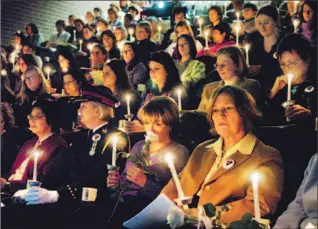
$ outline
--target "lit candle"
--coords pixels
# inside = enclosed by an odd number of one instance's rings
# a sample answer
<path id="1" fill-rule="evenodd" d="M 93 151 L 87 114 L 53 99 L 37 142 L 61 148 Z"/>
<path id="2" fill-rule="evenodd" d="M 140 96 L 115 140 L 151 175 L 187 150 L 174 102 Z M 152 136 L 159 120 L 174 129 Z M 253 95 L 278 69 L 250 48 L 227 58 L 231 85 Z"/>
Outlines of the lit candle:
<path id="1" fill-rule="evenodd" d="M 79 51 L 82 51 L 82 46 L 83 40 L 81 38 L 79 41 L 80 46 Z"/>
<path id="2" fill-rule="evenodd" d="M 118 140 L 117 136 L 113 136 L 112 139 L 112 147 L 113 145 L 112 152 L 112 166 L 116 166 L 116 159 L 117 155 L 116 157 L 117 145 Z"/>
<path id="3" fill-rule="evenodd" d="M 244 49 L 245 47 L 246 57 L 246 61 L 248 67 L 249 65 L 249 51 L 250 45 L 249 44 L 245 44 Z"/>
<path id="4" fill-rule="evenodd" d="M 291 73 L 290 73 L 287 75 L 288 79 L 288 86 L 287 97 L 287 101 L 290 101 L 291 99 L 291 88 L 292 78 L 295 76 Z"/>
<path id="5" fill-rule="evenodd" d="M 200 33 L 202 35 L 203 30 L 202 27 L 204 20 L 203 18 L 199 18 L 198 20 Z"/>
<path id="6" fill-rule="evenodd" d="M 128 95 L 126 96 L 127 104 L 127 114 L 130 115 L 131 114 L 130 105 L 130 95 Z"/>
<path id="7" fill-rule="evenodd" d="M 162 29 L 160 25 L 158 25 L 157 28 L 159 36 L 158 39 L 158 43 L 160 43 L 161 32 L 161 28 Z"/>
<path id="8" fill-rule="evenodd" d="M 15 48 L 16 52 L 19 53 L 20 52 L 19 47 L 18 43 L 17 45 L 16 43 Z"/>
<path id="9" fill-rule="evenodd" d="M 236 32 L 236 46 L 239 47 L 239 38 L 240 26 L 238 23 L 235 28 Z"/>
<path id="10" fill-rule="evenodd" d="M 88 44 L 87 45 L 87 49 L 91 52 L 93 48 L 94 44 L 90 43 Z"/>
<path id="11" fill-rule="evenodd" d="M 172 175 L 172 177 L 176 186 L 178 194 L 178 199 L 184 199 L 185 196 L 181 186 L 181 184 L 178 176 L 174 165 L 172 155 L 169 153 L 168 152 L 165 156 L 165 159 L 167 163 L 169 168 Z"/>
<path id="12" fill-rule="evenodd" d="M 208 46 L 208 36 L 210 31 L 207 29 L 204 31 L 205 39 L 205 49 L 206 49 L 210 48 Z"/>
<path id="13" fill-rule="evenodd" d="M 297 31 L 297 29 L 300 23 L 299 19 L 293 19 L 294 33 L 298 32 Z"/>
<path id="14" fill-rule="evenodd" d="M 128 32 L 130 36 L 129 41 L 132 42 L 133 41 L 132 37 L 133 38 L 134 29 L 130 27 L 128 30 Z"/>
<path id="15" fill-rule="evenodd" d="M 177 90 L 178 100 L 178 109 L 180 113 L 182 111 L 182 107 L 181 98 L 182 90 L 180 89 Z"/>
<path id="16" fill-rule="evenodd" d="M 259 181 L 260 175 L 256 172 L 252 174 L 253 193 L 254 203 L 254 212 L 256 221 L 258 221 L 259 222 L 261 218 L 260 212 L 259 199 L 259 191 L 258 193 Z"/>
<path id="17" fill-rule="evenodd" d="M 50 80 L 50 74 L 51 68 L 50 67 L 46 67 L 47 80 L 51 81 Z"/>
<path id="18" fill-rule="evenodd" d="M 240 20 L 240 13 L 238 12 L 236 12 L 237 21 L 239 22 Z"/>
<path id="19" fill-rule="evenodd" d="M 228 1 L 224 1 L 224 12 L 225 14 L 226 10 L 228 4 Z"/>
<path id="20" fill-rule="evenodd" d="M 37 171 L 38 157 L 40 156 L 40 152 L 36 150 L 33 152 L 34 161 L 33 174 L 33 181 L 36 181 L 37 179 Z"/>
<path id="21" fill-rule="evenodd" d="M 73 41 L 76 42 L 76 30 L 73 30 Z"/>

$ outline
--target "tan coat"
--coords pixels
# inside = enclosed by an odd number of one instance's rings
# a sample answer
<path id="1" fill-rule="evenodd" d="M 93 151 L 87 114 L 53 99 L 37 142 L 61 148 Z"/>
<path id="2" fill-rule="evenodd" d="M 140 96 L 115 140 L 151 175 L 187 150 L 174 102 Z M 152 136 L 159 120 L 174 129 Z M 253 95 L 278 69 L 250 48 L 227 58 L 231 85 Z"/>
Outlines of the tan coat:
<path id="1" fill-rule="evenodd" d="M 260 141 L 256 140 L 255 146 L 250 155 L 244 155 L 238 151 L 233 154 L 230 159 L 234 160 L 235 164 L 232 168 L 226 169 L 221 165 L 216 172 L 202 187 L 199 201 L 199 205 L 210 203 L 216 206 L 227 204 L 231 206 L 231 210 L 223 214 L 220 220 L 228 224 L 233 221 L 241 219 L 242 215 L 248 212 L 254 214 L 253 195 L 253 190 L 250 176 L 252 172 L 258 171 L 262 176 L 259 188 L 259 198 L 261 211 L 261 215 L 273 214 L 275 211 L 283 190 L 283 165 L 280 153 L 275 149 L 266 145 Z M 192 154 L 185 168 L 181 173 L 181 184 L 186 196 L 193 196 L 197 193 L 211 168 L 216 158 L 216 154 L 213 147 L 207 147 L 214 141 L 210 140 L 199 145 Z M 163 188 L 162 193 L 166 195 L 173 200 L 177 197 L 177 191 L 174 183 L 171 179 L 168 184 Z"/>
<path id="2" fill-rule="evenodd" d="M 201 96 L 201 101 L 199 105 L 197 110 L 208 111 L 210 108 L 212 103 L 211 98 L 212 95 L 215 90 L 220 87 L 224 85 L 224 81 L 222 80 L 220 81 L 216 81 L 208 84 L 204 87 L 203 92 Z M 260 96 L 261 87 L 259 82 L 257 80 L 242 78 L 240 78 L 236 83 L 235 85 L 244 89 L 252 95 L 257 103 L 259 102 Z"/>

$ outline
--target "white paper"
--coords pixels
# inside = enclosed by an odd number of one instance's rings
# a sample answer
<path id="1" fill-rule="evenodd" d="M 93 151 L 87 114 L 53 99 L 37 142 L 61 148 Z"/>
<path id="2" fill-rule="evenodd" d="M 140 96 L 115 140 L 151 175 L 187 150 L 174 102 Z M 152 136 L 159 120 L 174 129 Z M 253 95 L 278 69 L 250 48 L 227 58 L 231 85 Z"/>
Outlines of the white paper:
<path id="1" fill-rule="evenodd" d="M 167 215 L 168 217 L 170 207 L 175 206 L 173 207 L 177 206 L 169 199 L 163 194 L 161 194 L 152 202 L 138 214 L 129 220 L 125 222 L 124 222 L 123 226 L 132 229 L 156 228 L 159 228 L 163 226 L 167 225 Z"/>
<path id="2" fill-rule="evenodd" d="M 306 229 L 317 229 L 317 227 L 315 227 L 312 223 L 308 223 L 305 228 Z"/>

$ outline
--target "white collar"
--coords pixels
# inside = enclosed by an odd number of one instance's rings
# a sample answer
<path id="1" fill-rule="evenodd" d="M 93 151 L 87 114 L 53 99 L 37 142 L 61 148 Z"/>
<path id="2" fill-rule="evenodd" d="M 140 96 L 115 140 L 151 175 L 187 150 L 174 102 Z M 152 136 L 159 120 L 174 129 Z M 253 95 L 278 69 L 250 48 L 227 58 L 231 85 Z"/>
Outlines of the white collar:
<path id="1" fill-rule="evenodd" d="M 106 122 L 93 129 L 93 133 L 94 133 L 99 129 L 108 123 L 109 122 Z"/>

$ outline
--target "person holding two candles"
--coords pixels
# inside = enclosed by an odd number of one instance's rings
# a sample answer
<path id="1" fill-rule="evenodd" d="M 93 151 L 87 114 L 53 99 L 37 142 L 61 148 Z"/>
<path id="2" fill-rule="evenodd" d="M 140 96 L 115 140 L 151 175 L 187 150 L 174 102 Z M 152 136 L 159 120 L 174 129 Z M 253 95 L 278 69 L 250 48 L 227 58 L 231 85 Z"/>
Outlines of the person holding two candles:
<path id="1" fill-rule="evenodd" d="M 255 216 L 255 209 L 263 217 L 273 214 L 281 197 L 283 186 L 283 166 L 280 152 L 262 142 L 252 133 L 254 121 L 261 115 L 256 108 L 254 101 L 246 91 L 236 86 L 224 86 L 219 88 L 213 93 L 211 106 L 209 107 L 208 116 L 220 137 L 217 141 L 213 140 L 206 141 L 198 146 L 193 152 L 187 164 L 181 173 L 180 178 L 182 188 L 185 196 L 193 196 L 193 200 L 189 210 L 185 210 L 185 213 L 196 218 L 198 215 L 198 210 L 197 206 L 211 203 L 216 206 L 217 211 L 226 203 L 231 209 L 221 215 L 221 223 L 226 223 L 228 226 L 232 221 L 240 220 L 243 215 L 248 212 Z M 251 175 L 256 171 L 261 177 L 258 188 L 259 192 L 259 202 L 255 206 L 259 204 L 260 209 L 254 208 L 253 184 L 252 186 Z M 164 187 L 161 193 L 164 194 L 173 201 L 179 196 L 174 182 L 171 179 L 168 184 Z"/>
<path id="2" fill-rule="evenodd" d="M 118 139 L 116 150 L 118 152 L 128 152 L 128 136 L 109 125 L 109 121 L 114 117 L 114 113 L 113 109 L 118 100 L 112 96 L 108 89 L 101 86 L 99 87 L 92 87 L 82 91 L 82 95 L 73 101 L 81 103 L 78 113 L 80 121 L 84 127 L 88 129 L 88 133 L 83 130 L 74 134 L 74 141 L 71 142 L 71 146 L 63 155 L 57 163 L 58 167 L 54 170 L 54 175 L 50 176 L 50 180 L 58 181 L 59 187 L 33 187 L 25 191 L 22 198 L 26 205 L 38 205 L 31 207 L 20 206 L 19 210 L 24 214 L 16 214 L 16 210 L 7 211 L 5 215 L 5 225 L 10 225 L 14 228 L 18 228 L 18 226 L 14 227 L 14 223 L 23 222 L 25 227 L 36 228 L 40 225 L 54 225 L 54 228 L 61 228 L 61 224 L 65 225 L 65 219 L 67 218 L 71 220 L 73 212 L 80 206 L 82 198 L 82 191 L 84 187 L 88 187 L 98 189 L 96 202 L 99 201 L 103 193 L 107 191 L 105 180 L 108 173 L 106 164 L 112 164 L 112 155 L 113 149 L 111 140 L 115 135 Z M 126 160 L 118 155 L 117 164 L 121 169 L 124 165 Z"/>
<path id="3" fill-rule="evenodd" d="M 299 34 L 290 34 L 283 39 L 280 43 L 277 50 L 277 54 L 280 65 L 283 71 L 284 75 L 277 77 L 274 85 L 271 90 L 270 108 L 268 110 L 268 121 L 272 124 L 277 124 L 279 125 L 286 124 L 286 117 L 290 121 L 297 122 L 306 120 L 311 122 L 316 115 L 317 100 L 316 99 L 317 96 L 315 66 L 311 60 L 312 58 L 310 52 L 310 42 L 304 37 Z M 296 102 L 285 109 L 282 105 L 287 99 L 296 101 Z M 291 77 L 291 84 L 288 92 L 288 76 Z M 290 94 L 290 98 L 286 98 L 288 93 Z"/>
<path id="4" fill-rule="evenodd" d="M 161 190 L 171 178 L 171 174 L 168 166 L 164 159 L 166 154 L 172 154 L 175 160 L 175 165 L 177 172 L 181 172 L 189 157 L 188 149 L 174 141 L 177 137 L 179 121 L 179 114 L 177 105 L 171 98 L 165 97 L 157 97 L 144 105 L 138 112 L 138 117 L 142 122 L 146 132 L 146 139 L 136 143 L 130 152 L 130 158 L 140 154 L 145 154 L 150 164 L 145 168 L 141 168 L 139 164 L 133 162 L 128 159 L 124 170 L 121 174 L 115 170 L 110 170 L 107 179 L 107 186 L 110 188 L 119 188 L 123 190 L 123 203 L 120 202 L 111 221 L 112 228 L 119 228 L 124 221 L 130 218 L 139 212 L 158 196 Z M 108 200 L 102 204 L 93 208 L 84 209 L 78 215 L 76 222 L 84 228 L 105 228 L 108 219 L 113 209 L 114 200 Z"/>

